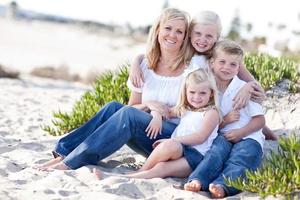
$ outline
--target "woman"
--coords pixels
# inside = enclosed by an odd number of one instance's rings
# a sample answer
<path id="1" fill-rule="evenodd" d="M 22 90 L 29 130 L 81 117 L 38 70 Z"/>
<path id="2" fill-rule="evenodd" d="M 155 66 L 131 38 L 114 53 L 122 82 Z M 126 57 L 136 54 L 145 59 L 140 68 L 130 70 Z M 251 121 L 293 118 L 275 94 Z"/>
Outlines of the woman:
<path id="1" fill-rule="evenodd" d="M 44 169 L 51 168 L 64 170 L 69 169 L 76 169 L 85 165 L 95 165 L 101 160 L 112 154 L 126 144 L 139 153 L 148 156 L 153 149 L 152 145 L 155 141 L 160 139 L 169 138 L 177 125 L 176 121 L 163 120 L 161 134 L 154 138 L 147 137 L 146 129 L 152 118 L 150 114 L 145 111 L 158 111 L 167 119 L 168 108 L 174 106 L 176 103 L 180 88 L 181 83 L 184 79 L 183 74 L 185 67 L 185 54 L 188 42 L 187 32 L 189 21 L 189 17 L 187 13 L 178 9 L 170 8 L 163 11 L 159 18 L 153 26 L 149 35 L 147 46 L 146 59 L 142 62 L 141 67 L 145 77 L 145 82 L 142 88 L 135 88 L 129 81 L 128 86 L 132 90 L 128 106 L 115 102 L 111 102 L 107 104 L 91 119 L 82 126 L 59 140 L 54 152 L 55 159 L 49 161 L 39 168 Z"/>

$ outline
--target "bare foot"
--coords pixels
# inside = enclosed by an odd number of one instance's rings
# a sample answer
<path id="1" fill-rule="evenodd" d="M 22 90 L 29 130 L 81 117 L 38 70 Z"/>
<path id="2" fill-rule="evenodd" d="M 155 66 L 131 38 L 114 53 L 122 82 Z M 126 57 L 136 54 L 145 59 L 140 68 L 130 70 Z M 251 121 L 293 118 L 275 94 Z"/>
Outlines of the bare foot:
<path id="1" fill-rule="evenodd" d="M 262 131 L 263 131 L 264 136 L 265 134 L 265 138 L 266 140 L 270 140 L 277 141 L 278 140 L 278 136 L 269 128 L 266 126 L 265 126 Z"/>
<path id="2" fill-rule="evenodd" d="M 211 194 L 212 198 L 224 198 L 225 196 L 225 191 L 223 187 L 221 186 L 223 185 L 215 184 L 210 184 L 209 186 L 209 190 Z"/>
<path id="3" fill-rule="evenodd" d="M 99 181 L 100 180 L 102 179 L 102 171 L 96 168 L 93 168 L 92 173 L 93 171 L 93 173 Z"/>
<path id="4" fill-rule="evenodd" d="M 184 185 L 184 190 L 195 192 L 199 192 L 201 189 L 201 185 L 200 181 L 196 180 L 193 180 L 189 182 Z"/>
<path id="5" fill-rule="evenodd" d="M 265 137 L 267 141 L 268 140 L 277 141 L 278 139 L 277 135 L 276 135 L 272 132 L 270 133 L 265 133 Z"/>
<path id="6" fill-rule="evenodd" d="M 38 170 L 45 171 L 50 167 L 55 165 L 63 160 L 63 158 L 61 157 L 58 157 L 54 158 L 41 165 L 34 166 L 33 168 Z"/>
<path id="7" fill-rule="evenodd" d="M 52 166 L 51 169 L 60 170 L 69 170 L 71 169 L 62 162 L 61 162 L 57 163 L 57 164 Z"/>

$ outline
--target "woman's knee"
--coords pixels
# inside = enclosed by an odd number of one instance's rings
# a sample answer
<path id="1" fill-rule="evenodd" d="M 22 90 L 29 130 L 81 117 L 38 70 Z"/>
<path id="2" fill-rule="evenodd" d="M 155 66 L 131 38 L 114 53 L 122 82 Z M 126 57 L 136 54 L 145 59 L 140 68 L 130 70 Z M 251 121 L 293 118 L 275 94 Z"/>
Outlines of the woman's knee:
<path id="1" fill-rule="evenodd" d="M 105 106 L 106 107 L 118 109 L 124 106 L 124 105 L 116 101 L 112 101 L 108 102 Z"/>

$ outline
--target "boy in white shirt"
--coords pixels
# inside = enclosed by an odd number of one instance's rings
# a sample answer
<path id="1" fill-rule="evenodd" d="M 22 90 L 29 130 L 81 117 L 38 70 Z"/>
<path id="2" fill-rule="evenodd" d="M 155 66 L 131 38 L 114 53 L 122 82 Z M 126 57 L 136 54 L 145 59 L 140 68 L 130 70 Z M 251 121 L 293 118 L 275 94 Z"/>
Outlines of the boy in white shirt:
<path id="1" fill-rule="evenodd" d="M 237 77 L 238 71 L 243 59 L 243 51 L 241 47 L 233 41 L 228 40 L 224 40 L 217 43 L 210 60 L 210 66 L 214 72 L 219 92 L 220 106 L 224 121 L 220 124 L 219 135 L 215 140 L 211 148 L 207 153 L 203 160 L 189 177 L 189 181 L 183 186 L 187 190 L 196 192 L 202 190 L 209 190 L 213 198 L 221 198 L 239 193 L 240 191 L 235 188 L 227 186 L 225 182 L 225 178 L 229 178 L 233 180 L 239 177 L 245 178 L 245 170 L 256 170 L 262 161 L 264 137 L 262 129 L 265 124 L 265 120 L 263 110 L 260 104 L 250 101 L 247 106 L 239 110 L 233 110 L 232 105 L 232 100 L 239 90 L 245 83 Z"/>

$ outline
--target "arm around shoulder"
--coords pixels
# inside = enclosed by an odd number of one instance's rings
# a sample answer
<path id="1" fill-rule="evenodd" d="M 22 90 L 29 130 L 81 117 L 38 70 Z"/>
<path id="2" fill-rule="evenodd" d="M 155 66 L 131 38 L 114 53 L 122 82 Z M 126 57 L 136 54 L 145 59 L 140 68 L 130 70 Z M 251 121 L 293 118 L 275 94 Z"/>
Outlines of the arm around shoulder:
<path id="1" fill-rule="evenodd" d="M 136 56 L 131 63 L 130 71 L 129 73 L 129 77 L 131 81 L 134 86 L 140 88 L 142 86 L 142 82 L 144 82 L 144 77 L 142 72 L 140 66 L 144 58 L 144 54 L 140 54 Z"/>

